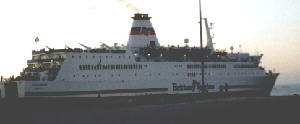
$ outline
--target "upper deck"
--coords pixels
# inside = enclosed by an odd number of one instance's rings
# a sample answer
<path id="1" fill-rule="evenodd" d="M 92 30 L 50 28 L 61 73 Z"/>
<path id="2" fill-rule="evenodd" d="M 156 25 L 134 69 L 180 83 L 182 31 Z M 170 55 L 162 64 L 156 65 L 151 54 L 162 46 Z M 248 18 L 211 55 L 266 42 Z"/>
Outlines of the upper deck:
<path id="1" fill-rule="evenodd" d="M 78 53 L 89 54 L 87 53 L 95 54 L 99 53 L 100 54 L 109 54 L 113 55 L 114 53 L 123 54 L 130 54 L 134 57 L 136 62 L 200 62 L 203 60 L 206 62 L 251 62 L 259 64 L 261 59 L 262 55 L 251 55 L 248 53 L 229 53 L 224 50 L 218 50 L 211 52 L 211 50 L 207 48 L 202 49 L 198 47 L 177 46 L 159 47 L 148 46 L 146 47 L 140 48 L 133 51 L 122 49 L 109 49 L 105 48 L 85 49 L 76 48 L 72 49 L 71 48 L 65 49 L 50 49 L 48 50 L 42 49 L 38 51 L 32 51 L 32 60 L 28 60 L 28 63 L 35 62 L 63 61 L 66 57 L 66 54 L 71 53 Z"/>
<path id="2" fill-rule="evenodd" d="M 67 49 L 50 49 L 48 50 L 42 49 L 38 51 L 34 50 L 32 52 L 33 57 L 35 55 L 47 54 L 60 53 L 66 53 L 73 52 L 80 53 L 84 52 L 97 53 L 124 53 L 127 51 L 125 50 L 120 50 L 112 49 L 100 48 L 88 50 L 84 49 L 76 48 L 72 49 L 71 48 Z"/>

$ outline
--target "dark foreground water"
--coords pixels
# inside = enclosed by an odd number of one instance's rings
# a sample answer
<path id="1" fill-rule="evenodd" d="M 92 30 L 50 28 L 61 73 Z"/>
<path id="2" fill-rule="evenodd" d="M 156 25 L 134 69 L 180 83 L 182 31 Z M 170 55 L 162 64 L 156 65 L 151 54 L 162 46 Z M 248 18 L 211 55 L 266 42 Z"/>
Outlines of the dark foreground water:
<path id="1" fill-rule="evenodd" d="M 300 96 L 278 96 L 276 97 L 262 97 L 240 98 L 236 98 L 220 99 L 197 101 L 186 103 L 159 105 L 136 106 L 110 107 L 98 106 L 94 104 L 73 102 L 61 105 L 56 105 L 45 103 L 19 104 L 21 103 L 7 104 L 1 104 L 0 109 L 0 120 L 1 124 L 9 124 L 13 123 L 22 124 L 96 124 L 192 124 L 215 123 L 222 123 L 226 124 L 239 123 L 237 124 L 251 123 L 255 124 L 262 123 L 266 124 L 273 123 L 271 124 L 278 123 L 286 124 L 293 123 L 299 123 L 300 101 Z"/>

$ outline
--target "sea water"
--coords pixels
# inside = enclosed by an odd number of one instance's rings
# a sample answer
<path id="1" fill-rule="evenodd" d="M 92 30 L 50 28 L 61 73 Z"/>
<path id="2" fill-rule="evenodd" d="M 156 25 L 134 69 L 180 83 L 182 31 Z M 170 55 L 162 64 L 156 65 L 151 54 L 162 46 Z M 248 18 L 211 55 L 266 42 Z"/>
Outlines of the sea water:
<path id="1" fill-rule="evenodd" d="M 300 83 L 298 84 L 279 84 L 275 85 L 271 93 L 271 96 L 284 96 L 299 95 L 300 97 Z"/>

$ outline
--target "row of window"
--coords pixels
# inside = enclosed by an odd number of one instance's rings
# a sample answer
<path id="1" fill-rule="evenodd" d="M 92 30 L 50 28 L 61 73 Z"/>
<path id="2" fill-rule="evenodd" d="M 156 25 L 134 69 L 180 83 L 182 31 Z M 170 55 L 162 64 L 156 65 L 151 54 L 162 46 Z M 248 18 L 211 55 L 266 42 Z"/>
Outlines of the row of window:
<path id="1" fill-rule="evenodd" d="M 258 68 L 258 65 L 248 64 L 249 65 L 245 64 L 238 64 L 233 66 L 235 67 L 233 68 Z"/>
<path id="2" fill-rule="evenodd" d="M 124 65 L 120 64 L 116 65 L 105 64 L 107 65 L 98 64 L 96 65 L 79 65 L 79 70 L 112 70 L 117 69 L 115 70 L 124 69 L 142 69 L 143 67 L 143 65 L 139 64 L 140 65 L 136 64 L 132 64 L 128 65 L 122 64 Z M 147 65 L 144 65 L 144 67 L 147 67 Z"/>
<path id="3" fill-rule="evenodd" d="M 229 75 L 227 76 L 233 75 L 234 77 L 234 75 L 238 76 L 243 75 L 259 75 L 259 73 L 255 72 L 243 72 L 227 73 L 219 73 L 207 72 L 208 73 L 204 73 L 204 75 L 209 75 L 207 76 L 216 75 Z M 189 72 L 188 74 L 187 72 L 187 77 L 195 77 L 200 76 L 203 74 L 201 73 L 193 72 Z M 87 77 L 93 77 L 98 78 L 96 77 L 101 77 L 104 75 L 99 74 L 97 75 L 81 75 L 81 77 L 85 78 L 85 77 L 89 78 Z M 121 77 L 121 74 L 110 74 L 108 75 L 105 76 L 112 77 Z M 160 73 L 154 74 L 150 73 L 146 75 L 143 76 L 161 76 L 161 74 Z M 137 74 L 138 73 L 133 73 L 135 74 L 130 75 L 132 74 L 126 75 L 127 76 L 135 76 L 136 78 Z M 180 76 L 180 74 L 178 73 L 173 73 L 172 76 Z M 73 77 L 76 77 L 76 75 L 73 75 Z M 141 76 L 140 74 L 139 76 Z M 80 78 L 80 75 L 79 76 Z"/>
<path id="4" fill-rule="evenodd" d="M 231 76 L 229 75 L 233 76 L 248 75 L 249 76 L 254 75 L 258 75 L 261 73 L 257 72 L 241 72 L 227 73 L 229 72 L 225 73 L 220 73 L 210 72 L 206 72 L 208 73 L 204 73 L 204 75 L 212 76 L 213 75 L 224 75 Z M 187 77 L 192 77 L 201 76 L 202 74 L 203 73 L 191 72 L 189 73 L 187 73 Z"/>
<path id="5" fill-rule="evenodd" d="M 208 64 L 210 65 L 205 64 L 204 67 L 205 68 L 226 68 L 226 65 L 224 64 Z M 187 67 L 187 69 L 198 69 L 202 67 L 202 65 L 200 64 L 188 64 Z"/>
<path id="6" fill-rule="evenodd" d="M 114 57 L 112 56 L 103 56 L 103 58 L 110 59 L 108 58 L 112 59 Z M 127 57 L 124 56 L 114 56 L 120 59 L 122 58 L 123 59 Z M 91 56 L 91 58 L 95 59 L 97 57 L 95 56 Z M 80 59 L 85 57 L 79 56 L 77 57 Z M 88 57 L 90 56 L 85 56 L 86 59 L 90 58 Z M 128 59 L 131 59 L 131 56 L 128 56 Z M 75 56 L 72 56 L 72 58 L 75 58 Z M 99 56 L 99 59 L 101 59 L 101 56 Z"/>
<path id="7" fill-rule="evenodd" d="M 111 74 L 111 77 L 117 76 L 120 77 L 122 75 L 118 74 L 114 75 L 115 74 Z M 95 78 L 100 77 L 103 75 L 97 75 L 99 76 L 95 75 L 94 76 Z M 82 77 L 89 77 L 89 75 L 82 75 Z M 135 76 L 137 76 L 136 72 L 134 75 Z M 73 77 L 76 77 L 76 75 L 73 75 Z"/>
<path id="8" fill-rule="evenodd" d="M 198 74 L 199 76 L 203 74 L 202 73 L 190 72 L 192 73 L 187 73 L 187 76 L 190 77 L 196 77 Z M 210 73 L 204 73 L 204 75 L 208 75 L 206 74 L 210 75 Z"/>
<path id="9" fill-rule="evenodd" d="M 111 74 L 108 76 L 112 77 L 116 76 L 117 77 L 121 77 L 121 74 Z M 133 75 L 130 74 L 126 76 L 135 76 L 136 78 L 137 74 L 138 73 L 134 73 Z M 104 76 L 100 74 L 97 75 L 94 75 L 95 78 Z M 90 75 L 82 75 L 82 77 L 90 77 Z M 151 73 L 147 76 L 153 76 L 155 75 Z M 159 73 L 157 73 L 157 76 L 161 76 L 161 74 Z M 76 75 L 73 75 L 73 77 L 76 77 Z M 176 75 L 179 75 L 177 72 Z M 80 77 L 80 76 L 79 75 L 79 77 Z"/>

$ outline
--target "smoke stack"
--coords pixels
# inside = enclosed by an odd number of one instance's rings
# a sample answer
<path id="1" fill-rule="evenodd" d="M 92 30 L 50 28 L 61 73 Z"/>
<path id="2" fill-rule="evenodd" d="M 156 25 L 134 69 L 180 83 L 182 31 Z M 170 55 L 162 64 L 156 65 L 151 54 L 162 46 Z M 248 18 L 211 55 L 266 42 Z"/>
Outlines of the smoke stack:
<path id="1" fill-rule="evenodd" d="M 139 48 L 148 47 L 146 46 L 153 47 L 159 47 L 160 45 L 156 36 L 155 30 L 154 29 L 150 20 L 152 18 L 145 14 L 137 13 L 132 17 L 133 21 L 132 26 L 130 33 L 129 39 L 127 43 L 127 49 L 134 51 L 135 50 Z"/>

